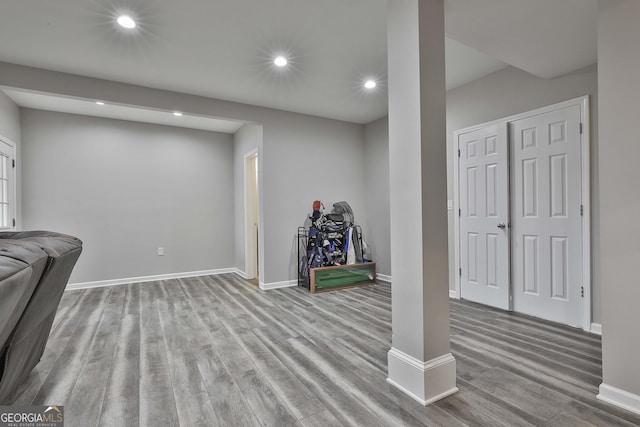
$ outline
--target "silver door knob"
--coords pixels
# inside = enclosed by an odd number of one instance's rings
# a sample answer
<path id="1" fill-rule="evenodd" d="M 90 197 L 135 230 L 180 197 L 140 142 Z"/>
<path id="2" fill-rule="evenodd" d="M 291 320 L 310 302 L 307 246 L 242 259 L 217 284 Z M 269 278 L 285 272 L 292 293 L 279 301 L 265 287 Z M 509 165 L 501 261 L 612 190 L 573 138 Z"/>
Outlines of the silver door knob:
<path id="1" fill-rule="evenodd" d="M 497 224 L 497 227 L 501 229 L 505 229 L 506 228 L 506 224 L 504 223 L 501 223 Z"/>

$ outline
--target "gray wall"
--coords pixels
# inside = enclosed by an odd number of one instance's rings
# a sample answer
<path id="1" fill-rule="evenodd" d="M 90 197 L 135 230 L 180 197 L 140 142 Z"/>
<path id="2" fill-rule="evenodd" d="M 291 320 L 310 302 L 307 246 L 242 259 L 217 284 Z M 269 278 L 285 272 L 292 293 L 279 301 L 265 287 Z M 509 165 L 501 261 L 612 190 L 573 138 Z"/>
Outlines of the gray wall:
<path id="1" fill-rule="evenodd" d="M 333 203 L 345 200 L 351 205 L 357 223 L 365 223 L 367 219 L 364 190 L 364 128 L 360 125 L 308 116 L 275 112 L 265 121 L 262 157 L 262 211 L 264 215 L 264 237 L 265 252 L 264 269 L 265 283 L 297 279 L 296 252 L 295 240 L 298 226 L 302 225 L 311 212 L 313 200 L 321 200 L 329 213 Z"/>
<path id="2" fill-rule="evenodd" d="M 640 86 L 637 79 L 640 74 L 640 28 L 637 23 L 640 12 L 640 1 L 600 0 L 599 4 L 598 27 L 598 43 L 600 102 L 600 139 L 602 143 L 600 152 L 601 226 L 601 254 L 603 291 L 602 316 L 603 338 L 602 344 L 603 368 L 603 383 L 633 395 L 615 395 L 618 400 L 640 412 L 640 371 L 638 364 L 640 349 L 640 335 L 637 328 L 640 323 L 638 267 L 640 260 L 640 246 L 638 242 L 640 234 L 640 203 L 638 158 L 640 154 L 640 140 L 636 128 L 640 114 Z"/>
<path id="3" fill-rule="evenodd" d="M 245 273 L 245 217 L 244 206 L 245 202 L 244 197 L 244 156 L 249 153 L 259 148 L 262 144 L 262 126 L 254 124 L 245 124 L 233 135 L 234 147 L 234 191 L 235 213 L 235 267 Z"/>
<path id="4" fill-rule="evenodd" d="M 360 125 L 260 107 L 69 74 L 4 63 L 0 63 L 0 85 L 21 89 L 46 92 L 50 94 L 102 100 L 106 102 L 168 111 L 179 110 L 186 114 L 224 118 L 263 125 L 263 154 L 260 159 L 262 174 L 262 202 L 261 221 L 264 233 L 263 244 L 270 249 L 262 251 L 265 270 L 261 280 L 268 284 L 295 279 L 294 237 L 298 226 L 304 222 L 314 199 L 322 199 L 328 207 L 335 201 L 346 200 L 352 204 L 358 223 L 366 222 L 364 199 L 364 163 L 363 158 L 364 128 Z M 234 249 L 230 249 L 231 267 L 235 264 Z M 229 227 L 234 241 L 234 227 Z M 228 163 L 233 166 L 232 158 Z"/>
<path id="5" fill-rule="evenodd" d="M 313 200 L 321 200 L 329 213 L 333 203 L 344 200 L 352 206 L 357 223 L 364 225 L 367 219 L 364 189 L 364 126 L 349 123 L 267 109 L 262 117 L 264 125 L 246 124 L 234 135 L 235 201 L 235 264 L 241 271 L 245 271 L 244 186 L 244 155 L 259 146 L 260 236 L 260 281 L 268 285 L 297 280 L 297 248 L 296 243 L 297 227 L 303 225 L 311 212 Z"/>
<path id="6" fill-rule="evenodd" d="M 84 250 L 69 283 L 115 279 L 233 267 L 234 238 L 233 161 L 233 143 L 231 135 L 179 128 L 24 109 L 22 113 L 23 167 L 23 217 L 25 229 L 49 229 L 74 235 L 84 240 Z M 164 247 L 165 256 L 157 256 L 157 247 Z"/>
<path id="7" fill-rule="evenodd" d="M 598 83 L 597 66 L 593 66 L 553 79 L 541 79 L 513 67 L 509 67 L 448 92 L 447 97 L 447 126 L 448 198 L 453 199 L 453 158 L 454 149 L 453 132 L 460 129 L 509 116 L 586 95 L 591 95 L 591 170 L 592 260 L 592 322 L 600 323 L 601 291 L 599 252 L 599 209 L 600 203 L 598 153 L 598 121 L 597 104 Z M 449 210 L 450 289 L 455 289 L 454 262 L 455 258 L 454 237 L 454 212 Z"/>
<path id="8" fill-rule="evenodd" d="M 600 323 L 601 291 L 600 266 L 599 223 L 600 204 L 598 151 L 598 82 L 597 67 L 594 65 L 555 79 L 541 79 L 513 67 L 509 67 L 485 77 L 455 89 L 447 93 L 447 136 L 448 198 L 453 200 L 453 156 L 454 150 L 453 131 L 513 115 L 585 95 L 591 95 L 591 187 L 592 241 L 592 322 Z M 375 175 L 375 171 L 388 170 L 388 158 L 370 154 L 388 147 L 388 128 L 383 125 L 384 119 L 366 125 L 367 180 L 374 179 L 380 187 L 385 186 L 378 180 L 386 176 L 388 185 L 388 174 Z M 455 289 L 454 263 L 455 259 L 454 232 L 454 211 L 449 211 L 449 237 L 450 289 Z M 377 242 L 376 247 L 377 254 L 376 261 L 382 264 L 389 262 L 388 248 Z M 367 198 L 381 198 L 371 188 L 367 187 Z M 376 229 L 368 234 L 370 239 L 377 239 L 380 225 L 376 225 Z M 378 217 L 375 222 L 388 224 L 388 218 Z M 374 211 L 368 207 L 371 216 Z"/>
<path id="9" fill-rule="evenodd" d="M 377 272 L 386 275 L 391 275 L 390 254 L 390 212 L 389 189 L 389 158 L 388 121 L 386 117 L 365 125 L 365 145 L 364 150 L 365 172 L 365 188 L 367 220 L 363 225 L 366 240 L 370 248 L 372 259 L 376 262 Z"/>
<path id="10" fill-rule="evenodd" d="M 3 136 L 9 139 L 13 142 L 17 144 L 19 143 L 21 138 L 20 117 L 19 107 L 0 90 L 0 136 Z"/>

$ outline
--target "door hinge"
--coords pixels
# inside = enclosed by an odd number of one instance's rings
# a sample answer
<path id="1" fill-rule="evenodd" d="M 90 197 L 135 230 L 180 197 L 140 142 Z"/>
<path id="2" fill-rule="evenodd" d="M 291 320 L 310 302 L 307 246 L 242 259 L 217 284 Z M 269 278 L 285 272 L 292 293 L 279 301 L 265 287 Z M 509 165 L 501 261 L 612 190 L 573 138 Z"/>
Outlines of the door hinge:
<path id="1" fill-rule="evenodd" d="M 15 227 L 16 225 L 16 220 L 14 217 L 12 220 L 12 226 Z"/>
<path id="2" fill-rule="evenodd" d="M 579 126 L 579 131 L 581 135 L 583 132 L 583 123 L 580 123 Z"/>
<path id="3" fill-rule="evenodd" d="M 460 159 L 461 155 L 461 151 L 462 150 L 458 149 L 458 156 Z"/>
<path id="4" fill-rule="evenodd" d="M 461 207 L 459 210 L 459 217 L 461 217 Z"/>
<path id="5" fill-rule="evenodd" d="M 581 297 L 584 298 L 584 286 L 581 286 Z"/>
<path id="6" fill-rule="evenodd" d="M 584 206 L 582 205 L 580 205 L 580 215 L 583 216 L 584 214 Z"/>
<path id="7" fill-rule="evenodd" d="M 463 269 L 459 268 L 459 276 L 463 275 L 462 274 L 462 270 Z"/>
<path id="8" fill-rule="evenodd" d="M 14 169 L 16 165 L 15 160 L 16 159 L 12 159 L 12 166 Z"/>

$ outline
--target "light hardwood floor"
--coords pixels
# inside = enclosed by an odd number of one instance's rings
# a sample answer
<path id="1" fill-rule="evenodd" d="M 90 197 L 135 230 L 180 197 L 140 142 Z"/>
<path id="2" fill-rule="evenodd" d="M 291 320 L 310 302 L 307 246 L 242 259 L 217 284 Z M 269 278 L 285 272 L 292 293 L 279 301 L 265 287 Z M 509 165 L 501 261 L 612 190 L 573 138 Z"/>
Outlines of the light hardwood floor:
<path id="1" fill-rule="evenodd" d="M 469 303 L 451 301 L 451 348 L 457 360 L 459 393 L 425 408 L 386 383 L 386 355 L 391 343 L 390 285 L 384 285 L 312 295 L 304 289 L 292 288 L 264 292 L 233 274 L 65 292 L 43 359 L 23 385 L 14 404 L 65 405 L 66 426 L 214 426 L 334 426 L 345 425 L 370 426 L 587 426 L 640 425 L 640 418 L 595 399 L 601 379 L 600 337 L 562 326 Z"/>

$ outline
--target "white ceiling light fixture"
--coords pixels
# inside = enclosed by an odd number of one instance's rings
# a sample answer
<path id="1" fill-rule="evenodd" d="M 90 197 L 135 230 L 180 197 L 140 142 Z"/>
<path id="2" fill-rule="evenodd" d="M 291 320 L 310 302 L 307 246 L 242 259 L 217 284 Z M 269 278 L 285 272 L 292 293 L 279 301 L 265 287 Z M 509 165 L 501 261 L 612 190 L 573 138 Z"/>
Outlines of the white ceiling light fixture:
<path id="1" fill-rule="evenodd" d="M 364 87 L 368 89 L 372 89 L 376 87 L 377 84 L 376 83 L 374 80 L 368 80 L 364 83 Z"/>
<path id="2" fill-rule="evenodd" d="M 277 56 L 274 60 L 274 64 L 279 67 L 285 67 L 288 63 L 287 59 L 283 56 Z"/>
<path id="3" fill-rule="evenodd" d="M 134 19 L 131 16 L 127 15 L 120 15 L 117 19 L 117 23 L 121 26 L 127 29 L 133 29 L 136 27 L 136 23 Z"/>
<path id="4" fill-rule="evenodd" d="M 100 106 L 102 106 L 106 104 L 102 101 L 96 101 L 95 103 Z"/>
<path id="5" fill-rule="evenodd" d="M 177 111 L 175 111 L 174 110 L 173 115 L 177 117 L 181 117 L 183 114 L 184 113 Z"/>

